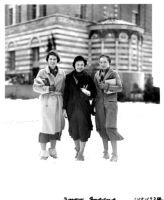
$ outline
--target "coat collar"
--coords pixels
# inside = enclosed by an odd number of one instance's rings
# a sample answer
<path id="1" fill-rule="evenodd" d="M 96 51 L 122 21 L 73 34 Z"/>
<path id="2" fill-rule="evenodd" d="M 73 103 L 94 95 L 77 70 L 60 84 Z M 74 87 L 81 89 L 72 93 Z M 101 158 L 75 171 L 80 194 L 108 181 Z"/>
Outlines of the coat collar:
<path id="1" fill-rule="evenodd" d="M 51 74 L 50 71 L 49 66 L 46 66 L 45 71 L 46 69 L 46 72 L 50 75 Z M 62 72 L 59 68 L 58 66 L 58 74 L 62 74 Z"/>
<path id="2" fill-rule="evenodd" d="M 111 73 L 112 72 L 114 71 L 110 68 L 108 68 L 108 70 L 105 75 L 104 78 L 105 81 L 109 76 Z"/>
<path id="3" fill-rule="evenodd" d="M 108 68 L 108 69 L 104 77 L 104 80 L 108 79 L 108 78 L 113 71 L 113 69 L 112 68 Z M 99 79 L 100 79 L 100 77 L 101 69 L 97 71 L 95 75 L 96 78 Z"/>

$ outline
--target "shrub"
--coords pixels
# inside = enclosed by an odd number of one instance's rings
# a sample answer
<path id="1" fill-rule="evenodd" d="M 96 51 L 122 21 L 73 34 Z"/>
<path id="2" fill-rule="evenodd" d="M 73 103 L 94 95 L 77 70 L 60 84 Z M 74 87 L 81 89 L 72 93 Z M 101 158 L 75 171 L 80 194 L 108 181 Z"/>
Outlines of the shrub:
<path id="1" fill-rule="evenodd" d="M 160 103 L 160 88 L 156 87 L 153 86 L 153 78 L 150 76 L 147 80 L 145 85 L 144 92 L 144 101 L 147 102 Z"/>

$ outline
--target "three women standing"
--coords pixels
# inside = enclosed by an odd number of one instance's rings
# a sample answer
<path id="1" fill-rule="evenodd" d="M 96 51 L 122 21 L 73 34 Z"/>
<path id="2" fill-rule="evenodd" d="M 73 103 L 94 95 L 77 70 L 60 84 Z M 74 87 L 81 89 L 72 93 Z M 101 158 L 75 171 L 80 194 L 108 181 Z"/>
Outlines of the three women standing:
<path id="1" fill-rule="evenodd" d="M 96 113 L 95 117 L 96 123 L 96 129 L 102 138 L 104 150 L 104 158 L 109 159 L 108 146 L 108 141 L 111 141 L 112 149 L 113 150 L 112 154 L 111 161 L 117 161 L 117 140 L 122 140 L 123 138 L 117 131 L 117 92 L 122 91 L 122 86 L 120 78 L 117 72 L 110 67 L 111 59 L 106 55 L 101 55 L 99 59 L 100 69 L 96 73 L 93 81 L 91 77 L 84 71 L 87 61 L 81 56 L 75 57 L 73 64 L 74 70 L 65 77 L 64 73 L 57 65 L 60 60 L 60 58 L 57 52 L 52 50 L 48 53 L 46 58 L 48 65 L 45 69 L 41 69 L 34 81 L 33 87 L 34 91 L 40 93 L 41 107 L 41 127 L 39 136 L 39 140 L 41 147 L 41 154 L 40 152 L 41 159 L 46 159 L 50 156 L 57 158 L 56 145 L 56 141 L 60 139 L 65 124 L 64 115 L 68 117 L 69 127 L 69 133 L 73 140 L 74 140 L 77 160 L 84 160 L 84 151 L 86 143 L 90 137 L 93 127 L 91 119 L 91 115 L 92 109 L 89 101 L 95 99 L 95 103 Z M 49 141 L 51 146 L 47 151 L 46 147 L 46 146 Z"/>
<path id="2" fill-rule="evenodd" d="M 110 65 L 111 61 L 110 57 L 106 55 L 100 55 L 99 60 L 100 70 L 97 71 L 94 78 L 97 90 L 96 105 L 95 103 L 96 113 L 95 119 L 96 121 L 96 129 L 99 133 L 103 141 L 104 153 L 103 157 L 106 159 L 109 159 L 108 146 L 108 141 L 111 141 L 112 149 L 113 150 L 112 154 L 111 161 L 117 161 L 118 157 L 117 150 L 117 142 L 118 140 L 122 140 L 123 138 L 117 131 L 117 113 L 118 109 L 117 102 L 117 92 L 119 92 L 122 90 L 122 86 L 120 78 L 117 72 L 112 69 Z"/>
<path id="3" fill-rule="evenodd" d="M 54 158 L 57 158 L 56 146 L 56 141 L 61 139 L 60 138 L 65 124 L 63 113 L 63 99 L 62 95 L 64 87 L 65 74 L 64 73 L 57 65 L 61 59 L 56 51 L 51 50 L 47 55 L 46 60 L 48 65 L 45 68 L 40 70 L 37 76 L 34 80 L 33 89 L 36 92 L 40 94 L 41 108 L 41 125 L 39 137 L 39 142 L 41 146 L 41 151 L 40 155 L 41 159 L 46 159 L 50 156 Z M 47 151 L 46 146 L 49 141 L 51 146 Z"/>
<path id="4" fill-rule="evenodd" d="M 77 160 L 79 160 L 83 161 L 84 159 L 84 151 L 86 143 L 91 134 L 91 131 L 93 127 L 92 125 L 91 118 L 91 111 L 90 100 L 92 100 L 96 95 L 96 88 L 94 83 L 91 77 L 84 71 L 85 65 L 86 67 L 87 62 L 82 56 L 78 56 L 74 58 L 73 64 L 74 70 L 66 76 L 64 93 L 63 100 L 63 108 L 64 108 L 68 118 L 69 126 L 69 133 L 70 135 L 73 139 L 75 144 L 76 156 Z"/>

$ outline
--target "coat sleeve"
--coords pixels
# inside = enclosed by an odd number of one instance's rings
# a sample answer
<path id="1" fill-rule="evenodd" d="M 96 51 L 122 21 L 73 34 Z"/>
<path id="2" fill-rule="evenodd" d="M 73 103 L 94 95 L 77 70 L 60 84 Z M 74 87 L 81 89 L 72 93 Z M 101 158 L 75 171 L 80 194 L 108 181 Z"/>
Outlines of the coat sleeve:
<path id="1" fill-rule="evenodd" d="M 93 99 L 96 97 L 97 93 L 96 86 L 92 78 L 90 76 L 89 78 L 89 84 L 90 82 L 89 87 L 90 92 L 91 90 L 91 94 L 90 98 Z"/>
<path id="2" fill-rule="evenodd" d="M 97 90 L 100 89 L 99 86 L 98 82 L 97 71 L 96 74 L 94 76 L 94 82 Z"/>
<path id="3" fill-rule="evenodd" d="M 68 78 L 66 75 L 65 82 L 64 86 L 65 84 L 63 95 L 63 109 L 66 109 L 67 107 L 68 100 L 69 96 L 69 85 Z"/>
<path id="4" fill-rule="evenodd" d="M 111 85 L 109 84 L 108 90 L 110 90 L 110 91 L 115 93 L 123 91 L 122 90 L 122 85 L 120 77 L 118 73 L 116 72 L 115 71 L 116 85 Z"/>
<path id="5" fill-rule="evenodd" d="M 45 78 L 46 78 L 44 74 L 44 71 L 42 70 L 41 69 L 38 73 L 37 77 L 34 79 L 33 88 L 34 91 L 38 93 L 43 94 L 49 93 L 49 86 L 45 85 L 44 81 L 41 80 Z"/>
<path id="6" fill-rule="evenodd" d="M 63 74 L 63 80 L 62 85 L 61 92 L 64 93 L 65 84 L 65 80 L 66 76 L 64 71 Z"/>

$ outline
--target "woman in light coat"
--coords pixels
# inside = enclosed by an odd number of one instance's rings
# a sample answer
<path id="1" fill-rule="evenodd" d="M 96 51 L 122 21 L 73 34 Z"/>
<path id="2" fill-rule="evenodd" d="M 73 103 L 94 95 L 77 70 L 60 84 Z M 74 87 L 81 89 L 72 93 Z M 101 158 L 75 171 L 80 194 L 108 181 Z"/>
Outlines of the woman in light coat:
<path id="1" fill-rule="evenodd" d="M 46 60 L 48 64 L 45 68 L 39 71 L 37 76 L 34 80 L 33 89 L 36 92 L 40 94 L 41 110 L 41 125 L 39 137 L 39 142 L 41 146 L 41 151 L 40 155 L 41 159 L 46 159 L 50 156 L 54 158 L 57 158 L 56 146 L 56 140 L 60 140 L 62 132 L 64 128 L 65 123 L 63 113 L 63 98 L 62 96 L 64 87 L 65 75 L 63 71 L 56 65 L 60 62 L 60 58 L 57 52 L 53 50 L 52 50 L 46 55 Z M 51 146 L 47 151 L 46 146 L 49 141 Z"/>
<path id="2" fill-rule="evenodd" d="M 94 78 L 97 90 L 97 94 L 95 106 L 96 110 L 95 121 L 96 119 L 96 128 L 102 138 L 104 150 L 104 156 L 102 156 L 106 159 L 109 159 L 108 148 L 108 141 L 111 141 L 112 149 L 113 150 L 112 154 L 111 161 L 117 161 L 118 156 L 117 153 L 117 142 L 118 140 L 122 140 L 123 138 L 117 131 L 117 113 L 118 109 L 117 104 L 117 92 L 119 92 L 122 90 L 122 86 L 120 78 L 118 73 L 112 69 L 110 65 L 111 61 L 110 57 L 106 55 L 100 55 L 99 60 L 100 70 L 97 71 Z"/>

